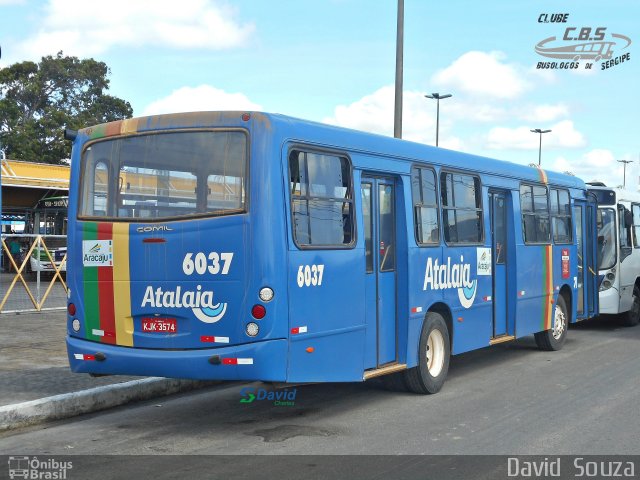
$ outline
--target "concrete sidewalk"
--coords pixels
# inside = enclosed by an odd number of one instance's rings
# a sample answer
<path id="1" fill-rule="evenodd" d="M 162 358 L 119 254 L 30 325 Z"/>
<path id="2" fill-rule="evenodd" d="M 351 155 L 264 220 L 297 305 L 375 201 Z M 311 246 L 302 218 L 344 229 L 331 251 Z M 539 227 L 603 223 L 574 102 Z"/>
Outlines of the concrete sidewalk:
<path id="1" fill-rule="evenodd" d="M 74 374 L 69 368 L 65 344 L 66 328 L 66 310 L 35 313 L 11 314 L 0 314 L 0 431 L 24 426 L 44 421 L 58 419 L 111 407 L 134 401 L 210 385 L 212 382 L 200 382 L 154 378 L 111 376 L 94 378 L 86 374 Z"/>

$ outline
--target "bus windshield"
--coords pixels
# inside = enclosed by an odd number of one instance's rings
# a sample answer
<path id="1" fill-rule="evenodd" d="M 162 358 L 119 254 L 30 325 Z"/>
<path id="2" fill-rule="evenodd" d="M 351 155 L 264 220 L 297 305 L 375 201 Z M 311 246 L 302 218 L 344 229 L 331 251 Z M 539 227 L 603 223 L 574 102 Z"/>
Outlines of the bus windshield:
<path id="1" fill-rule="evenodd" d="M 92 143 L 83 151 L 79 217 L 104 217 L 122 220 L 144 218 L 157 220 L 175 217 L 231 214 L 245 212 L 245 194 L 247 154 L 247 135 L 242 131 L 177 131 L 108 139 Z"/>
<path id="2" fill-rule="evenodd" d="M 598 232 L 597 236 L 598 250 L 597 261 L 599 270 L 605 270 L 613 267 L 616 261 L 615 216 L 615 211 L 611 209 L 598 209 L 597 214 L 597 226 Z"/>

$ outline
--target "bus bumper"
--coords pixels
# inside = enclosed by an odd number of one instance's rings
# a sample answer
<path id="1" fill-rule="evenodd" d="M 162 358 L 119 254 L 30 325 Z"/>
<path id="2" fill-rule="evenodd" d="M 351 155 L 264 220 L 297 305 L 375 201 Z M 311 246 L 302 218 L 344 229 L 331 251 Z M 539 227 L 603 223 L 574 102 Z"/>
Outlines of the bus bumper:
<path id="1" fill-rule="evenodd" d="M 617 288 L 613 287 L 599 293 L 599 314 L 618 314 L 620 305 L 619 292 Z"/>
<path id="2" fill-rule="evenodd" d="M 72 371 L 78 373 L 109 374 L 143 376 L 154 376 L 176 378 L 206 380 L 243 380 L 286 381 L 288 343 L 287 339 L 271 340 L 242 345 L 211 349 L 172 350 L 139 349 L 93 342 L 67 335 L 66 339 L 69 362 Z"/>

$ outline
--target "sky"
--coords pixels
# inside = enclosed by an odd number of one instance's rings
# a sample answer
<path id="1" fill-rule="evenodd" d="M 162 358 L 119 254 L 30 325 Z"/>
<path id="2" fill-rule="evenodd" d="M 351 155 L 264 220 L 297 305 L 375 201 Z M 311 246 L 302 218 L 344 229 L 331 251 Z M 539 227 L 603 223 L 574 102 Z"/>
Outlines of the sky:
<path id="1" fill-rule="evenodd" d="M 110 93 L 131 102 L 135 116 L 198 110 L 261 110 L 393 136 L 394 90 L 397 0 L 111 0 L 104 2 L 69 0 L 0 0 L 0 67 L 27 60 L 37 61 L 44 55 L 62 53 L 105 62 L 110 68 Z M 640 3 L 636 0 L 515 1 L 405 0 L 403 139 L 435 145 L 436 102 L 423 96 L 435 92 L 453 96 L 440 102 L 439 146 L 523 164 L 538 163 L 540 135 L 530 132 L 536 128 L 552 130 L 542 136 L 542 168 L 571 172 L 586 181 L 598 180 L 613 186 L 623 183 L 623 164 L 617 160 L 632 160 L 626 167 L 627 187 L 636 189 L 640 183 L 640 145 L 637 121 L 640 104 Z M 562 60 L 545 57 L 536 52 L 535 45 L 548 38 L 557 37 L 544 46 L 576 46 L 581 30 L 593 39 L 600 28 L 605 41 L 613 41 L 611 59 Z M 626 59 L 603 70 L 604 62 L 622 58 Z M 540 62 L 555 62 L 555 68 L 538 68 Z M 579 68 L 558 68 L 573 63 Z"/>

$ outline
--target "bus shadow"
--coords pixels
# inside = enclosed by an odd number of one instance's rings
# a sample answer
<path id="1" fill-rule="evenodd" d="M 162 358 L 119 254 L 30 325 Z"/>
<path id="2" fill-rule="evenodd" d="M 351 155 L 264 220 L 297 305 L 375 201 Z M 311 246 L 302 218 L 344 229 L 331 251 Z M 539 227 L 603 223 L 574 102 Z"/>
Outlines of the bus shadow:
<path id="1" fill-rule="evenodd" d="M 433 405 L 435 412 L 444 407 L 449 397 L 446 391 L 436 396 L 424 396 L 405 391 L 388 391 L 380 379 L 373 379 L 363 383 L 328 383 L 285 386 L 277 389 L 266 383 L 257 382 L 246 384 L 227 383 L 195 394 L 182 394 L 192 402 L 188 411 L 179 413 L 179 417 L 170 422 L 151 421 L 157 426 L 147 434 L 151 446 L 157 438 L 184 434 L 192 437 L 211 435 L 217 433 L 252 437 L 262 443 L 281 442 L 294 437 L 329 437 L 340 436 L 348 433 L 344 421 L 344 414 L 368 418 L 375 412 L 387 411 L 399 400 L 419 408 L 427 404 Z M 500 365 L 529 362 L 528 358 L 539 353 L 531 351 L 536 347 L 532 339 L 526 338 L 510 345 L 500 345 L 459 355 L 452 358 L 449 374 L 445 390 L 458 389 L 461 383 L 497 371 Z M 295 392 L 294 405 L 276 405 L 273 400 L 260 399 L 258 392 L 261 388 L 268 392 L 281 391 Z M 241 402 L 245 397 L 241 392 L 249 387 L 257 398 L 251 402 Z M 159 410 L 149 412 L 154 416 L 166 418 L 167 411 L 163 413 Z"/>
<path id="2" fill-rule="evenodd" d="M 594 331 L 596 330 L 609 332 L 619 330 L 626 330 L 628 327 L 623 326 L 621 319 L 616 316 L 611 315 L 609 316 L 600 316 L 589 319 L 570 325 L 570 329 L 580 331 Z"/>

